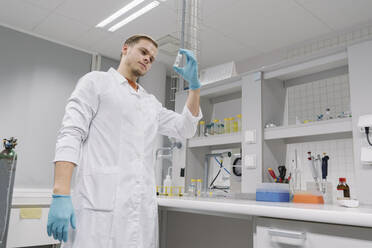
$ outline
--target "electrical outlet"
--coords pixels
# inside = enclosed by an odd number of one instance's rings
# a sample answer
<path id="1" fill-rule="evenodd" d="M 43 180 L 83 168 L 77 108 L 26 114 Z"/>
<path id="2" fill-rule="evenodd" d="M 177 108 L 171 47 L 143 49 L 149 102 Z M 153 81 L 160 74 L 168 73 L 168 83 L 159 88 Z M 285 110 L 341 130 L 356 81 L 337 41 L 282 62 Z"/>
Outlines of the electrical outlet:
<path id="1" fill-rule="evenodd" d="M 256 142 L 256 130 L 254 129 L 250 129 L 252 130 L 247 130 L 245 133 L 245 143 L 250 144 L 255 144 Z"/>
<path id="2" fill-rule="evenodd" d="M 244 165 L 246 169 L 255 169 L 256 167 L 256 155 L 254 154 L 249 154 L 245 156 L 245 158 Z"/>
<path id="3" fill-rule="evenodd" d="M 361 147 L 361 162 L 364 164 L 372 164 L 372 148 L 370 147 Z"/>
<path id="4" fill-rule="evenodd" d="M 360 132 L 363 133 L 365 133 L 365 127 L 358 127 L 360 128 Z M 370 132 L 372 132 L 372 127 L 369 127 Z"/>
<path id="5" fill-rule="evenodd" d="M 372 115 L 370 114 L 366 114 L 368 115 L 363 115 L 359 116 L 358 123 L 358 127 L 362 128 L 361 129 L 361 132 L 365 132 L 364 129 L 366 127 L 370 127 L 371 130 L 372 122 Z"/>

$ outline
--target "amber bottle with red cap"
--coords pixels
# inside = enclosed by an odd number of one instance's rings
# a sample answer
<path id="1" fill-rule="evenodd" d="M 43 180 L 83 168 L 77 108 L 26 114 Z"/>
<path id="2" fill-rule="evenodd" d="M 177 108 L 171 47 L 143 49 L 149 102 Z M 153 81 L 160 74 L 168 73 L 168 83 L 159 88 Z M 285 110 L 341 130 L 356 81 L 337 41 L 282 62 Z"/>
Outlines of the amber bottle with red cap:
<path id="1" fill-rule="evenodd" d="M 337 187 L 337 200 L 348 199 L 350 199 L 350 189 L 348 185 L 346 183 L 346 178 L 339 178 L 339 183 Z"/>

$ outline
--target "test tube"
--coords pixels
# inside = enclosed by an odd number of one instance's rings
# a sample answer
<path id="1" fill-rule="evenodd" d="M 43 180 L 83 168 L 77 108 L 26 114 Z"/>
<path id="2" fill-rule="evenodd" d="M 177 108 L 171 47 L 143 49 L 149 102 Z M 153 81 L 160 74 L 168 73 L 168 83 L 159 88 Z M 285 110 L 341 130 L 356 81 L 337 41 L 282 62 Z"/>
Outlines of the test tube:
<path id="1" fill-rule="evenodd" d="M 160 195 L 160 190 L 159 192 L 160 186 L 156 186 L 156 195 Z"/>
<path id="2" fill-rule="evenodd" d="M 205 135 L 205 121 L 200 121 L 199 126 L 199 137 L 204 137 Z"/>
<path id="3" fill-rule="evenodd" d="M 182 188 L 180 185 L 178 188 L 178 196 L 183 196 Z"/>
<path id="4" fill-rule="evenodd" d="M 178 53 L 175 60 L 174 65 L 175 67 L 179 67 L 182 59 L 182 55 L 179 51 Z"/>
<path id="5" fill-rule="evenodd" d="M 196 196 L 201 196 L 202 182 L 202 180 L 201 179 L 197 179 L 196 182 Z"/>

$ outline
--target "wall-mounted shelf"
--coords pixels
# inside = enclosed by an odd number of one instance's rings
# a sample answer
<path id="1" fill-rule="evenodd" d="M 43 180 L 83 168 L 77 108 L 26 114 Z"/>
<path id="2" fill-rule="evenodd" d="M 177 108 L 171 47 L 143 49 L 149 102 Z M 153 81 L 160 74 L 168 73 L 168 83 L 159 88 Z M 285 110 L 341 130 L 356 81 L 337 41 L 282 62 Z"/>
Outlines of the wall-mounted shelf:
<path id="1" fill-rule="evenodd" d="M 319 135 L 325 135 L 330 134 L 352 132 L 352 118 L 346 118 L 342 119 L 327 120 L 325 121 L 312 122 L 305 124 L 291 125 L 272 128 L 266 128 L 264 131 L 264 139 L 267 140 L 283 139 L 288 138 L 292 138 L 307 137 Z"/>
<path id="2" fill-rule="evenodd" d="M 239 75 L 229 78 L 210 83 L 206 85 L 202 85 L 201 88 L 200 96 L 203 98 L 207 99 L 211 99 L 233 94 L 241 94 L 242 80 L 241 82 L 242 77 Z M 187 89 L 183 91 L 177 92 L 176 95 L 188 94 L 187 93 Z"/>
<path id="3" fill-rule="evenodd" d="M 212 136 L 199 138 L 199 137 L 189 139 L 188 142 L 188 147 L 192 148 L 196 147 L 213 146 L 222 145 L 233 144 L 237 144 L 241 143 L 242 138 L 241 137 L 241 133 L 238 133 L 234 134 L 229 134 L 223 135 L 225 134 L 218 135 L 214 135 Z"/>
<path id="4" fill-rule="evenodd" d="M 268 79 L 275 78 L 282 80 L 286 80 L 306 75 L 312 74 L 331 69 L 336 68 L 347 65 L 348 62 L 347 57 L 347 51 L 339 53 L 320 58 L 297 64 L 271 71 L 265 71 L 264 75 L 264 79 Z"/>

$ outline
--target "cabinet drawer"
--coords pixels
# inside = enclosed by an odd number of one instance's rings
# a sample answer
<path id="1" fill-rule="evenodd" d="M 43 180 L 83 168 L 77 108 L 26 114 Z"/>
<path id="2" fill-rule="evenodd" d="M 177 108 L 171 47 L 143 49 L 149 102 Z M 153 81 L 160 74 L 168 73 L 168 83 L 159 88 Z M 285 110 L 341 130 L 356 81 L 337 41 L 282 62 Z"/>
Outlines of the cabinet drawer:
<path id="1" fill-rule="evenodd" d="M 60 242 L 54 240 L 52 237 L 48 237 L 46 229 L 48 216 L 49 208 L 41 208 L 41 218 L 22 218 L 20 214 L 21 210 L 20 208 L 12 208 L 10 216 L 7 243 L 7 248 L 16 247 L 24 247 L 40 245 L 56 244 Z"/>
<path id="2" fill-rule="evenodd" d="M 322 223 L 317 223 L 298 221 L 286 220 L 260 217 L 256 220 L 256 230 L 254 240 L 254 248 L 273 248 L 294 247 L 317 248 L 327 248 L 331 247 L 344 248 L 361 248 L 372 247 L 372 228 L 357 227 Z"/>

